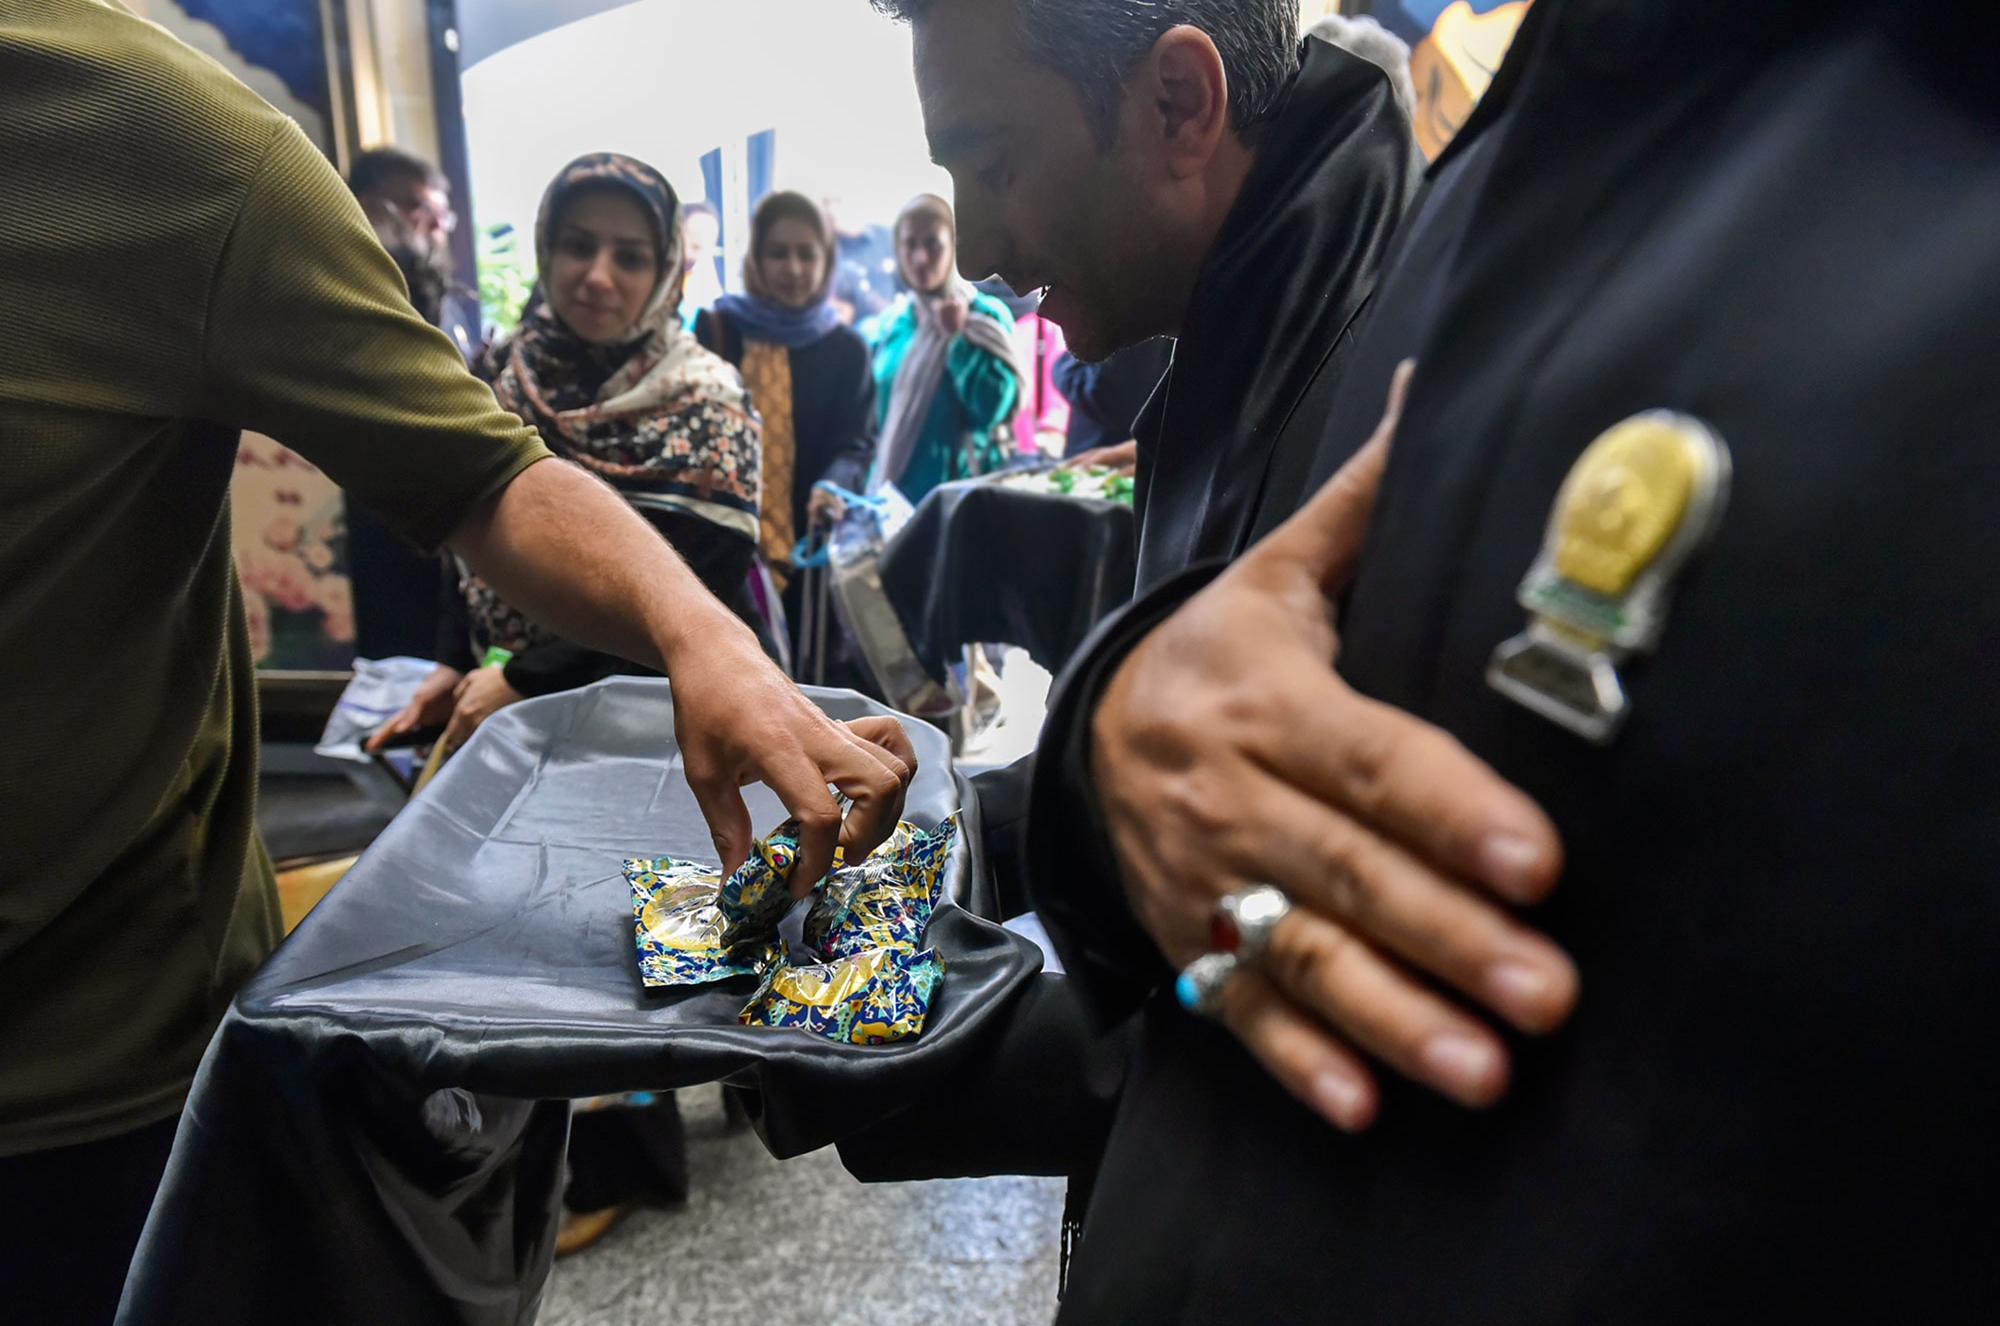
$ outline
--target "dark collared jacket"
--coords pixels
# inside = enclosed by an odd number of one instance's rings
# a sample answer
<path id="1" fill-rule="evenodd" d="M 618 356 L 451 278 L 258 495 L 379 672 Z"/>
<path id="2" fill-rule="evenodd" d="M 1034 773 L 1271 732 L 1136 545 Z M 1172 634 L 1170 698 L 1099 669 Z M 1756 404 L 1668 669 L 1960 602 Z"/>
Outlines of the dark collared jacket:
<path id="1" fill-rule="evenodd" d="M 1206 557 L 1236 555 L 1289 509 L 1265 496 L 1300 489 L 1354 346 L 1353 329 L 1376 285 L 1408 197 L 1414 148 L 1407 121 L 1379 69 L 1323 42 L 1309 39 L 1282 111 L 1257 137 L 1254 167 L 1204 264 L 1168 374 L 1133 429 L 1140 441 L 1138 584 L 1142 590 Z M 912 1103 L 879 1131 L 842 1143 L 843 1158 L 853 1172 L 871 1180 L 1011 1172 L 1063 1172 L 1082 1177 L 1094 1166 L 1126 1056 L 1127 1036 L 1100 1034 L 1066 982 L 1050 977 L 1033 987 L 992 1056 L 952 1079 L 939 1099 Z M 982 834 L 1003 899 L 1020 896 L 1020 845 L 1034 757 L 978 777 Z"/>
<path id="2" fill-rule="evenodd" d="M 2000 934 L 2000 517 L 2000 103 L 1990 10 L 1970 4 L 1541 0 L 1476 122 L 1436 172 L 1381 285 L 1305 484 L 1264 494 L 1259 522 L 1298 503 L 1373 430 L 1396 361 L 1421 362 L 1343 630 L 1342 673 L 1358 688 L 1446 728 L 1550 809 L 1571 862 L 1558 900 L 1533 918 L 1579 959 L 1584 1003 L 1569 1029 L 1520 1049 L 1514 1094 L 1493 1112 L 1469 1113 L 1397 1084 L 1368 1136 L 1341 1137 L 1290 1100 L 1224 1033 L 1184 1016 L 1158 993 L 1170 974 L 1125 908 L 1089 799 L 1084 720 L 1112 664 L 1206 576 L 1183 576 L 1112 624 L 1059 688 L 1035 793 L 1029 847 L 1035 897 L 1073 973 L 1109 1008 L 1146 1005 L 1145 1028 L 1060 1320 L 1078 1323 L 1427 1323 L 1954 1322 L 1990 1319 L 2000 1280 L 1999 1246 Z M 1633 717 L 1613 745 L 1597 748 L 1495 694 L 1484 680 L 1491 651 L 1526 624 L 1516 598 L 1564 478 L 1591 440 L 1620 420 L 1662 406 L 1705 419 L 1734 451 L 1734 489 L 1716 539 L 1680 582 L 1657 653 L 1625 669 Z"/>
<path id="3" fill-rule="evenodd" d="M 1407 199 L 1414 140 L 1386 79 L 1376 67 L 1317 39 L 1304 41 L 1301 71 L 1280 115 L 1260 131 L 1252 171 L 1202 267 L 1168 374 L 1134 426 L 1140 449 L 1136 501 L 1141 524 L 1137 585 L 1141 593 L 1200 559 L 1239 554 L 1260 532 L 1258 516 L 1271 508 L 1268 493 L 1295 490 L 1305 476 L 1286 467 L 1312 455 L 1353 350 L 1353 328 L 1373 292 Z"/>

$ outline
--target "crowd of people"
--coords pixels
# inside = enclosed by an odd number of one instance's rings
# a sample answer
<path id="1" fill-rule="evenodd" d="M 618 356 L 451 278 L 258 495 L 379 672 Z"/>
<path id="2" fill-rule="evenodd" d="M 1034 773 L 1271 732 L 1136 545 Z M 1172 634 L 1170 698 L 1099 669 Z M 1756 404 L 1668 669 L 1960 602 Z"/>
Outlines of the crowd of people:
<path id="1" fill-rule="evenodd" d="M 905 298 L 883 310 L 871 341 L 855 329 L 834 294 L 841 247 L 825 209 L 798 192 L 769 193 L 754 210 L 739 293 L 694 289 L 715 264 L 712 207 L 683 205 L 671 184 L 647 163 L 613 153 L 573 161 L 548 188 L 534 233 L 539 279 L 517 329 L 471 355 L 474 373 L 563 457 L 606 481 L 664 535 L 710 591 L 749 625 L 780 664 L 801 657 L 807 609 L 797 564 L 843 514 L 849 497 L 892 485 L 913 506 L 941 484 L 997 472 L 1022 460 L 1014 427 L 1036 372 L 1020 360 L 1011 311 L 958 275 L 951 205 L 929 194 L 912 201 L 892 227 Z M 441 664 L 409 706 L 373 738 L 375 749 L 435 729 L 454 751 L 492 714 L 518 701 L 645 669 L 639 663 L 563 641 L 508 604 L 460 559 L 442 584 L 429 560 L 409 553 L 365 503 L 355 503 L 355 569 L 363 656 L 421 655 Z M 448 185 L 423 161 L 381 148 L 358 161 L 349 183 L 425 317 L 439 321 L 450 286 Z M 419 643 L 401 624 L 422 617 L 429 623 Z M 867 688 L 873 680 L 850 665 L 842 678 Z"/>
<path id="2" fill-rule="evenodd" d="M 842 1157 L 868 1178 L 1050 1171 L 1085 1188 L 1062 1322 L 1968 1321 L 1992 1310 L 1995 904 L 1978 871 L 1996 846 L 2000 711 L 1988 690 L 1996 617 L 2000 94 L 1989 68 L 1992 9 L 1967 3 L 1538 0 L 1473 120 L 1426 169 L 1393 77 L 1299 28 L 1297 0 L 874 0 L 912 27 L 926 130 L 956 197 L 915 199 L 894 230 L 906 298 L 866 345 L 837 316 L 839 234 L 811 200 L 778 193 L 758 208 L 743 284 L 690 316 L 686 209 L 657 170 L 614 153 L 580 158 L 551 183 L 536 228 L 539 283 L 519 329 L 474 358 L 437 327 L 450 199 L 432 171 L 389 160 L 356 199 L 296 128 L 221 71 L 107 0 L 37 0 L 0 16 L 0 643 L 16 664 L 0 694 L 9 788 L 0 822 L 0 1274 L 34 1321 L 109 1321 L 196 1063 L 231 995 L 278 939 L 270 865 L 254 833 L 255 679 L 228 550 L 227 486 L 238 429 L 266 431 L 328 471 L 396 537 L 449 557 L 437 675 L 396 729 L 443 726 L 450 746 L 507 703 L 638 667 L 671 677 L 684 766 L 726 869 L 751 848 L 741 786 L 765 782 L 802 822 L 801 879 L 880 842 L 897 820 L 915 754 L 896 721 L 831 722 L 780 671 L 790 550 L 850 492 L 929 489 L 1003 464 L 1025 390 L 1008 308 L 968 278 L 1034 291 L 1085 365 L 1150 354 L 1166 374 L 1130 430 L 1140 503 L 1138 593 L 1064 673 L 1036 757 L 1006 774 L 1026 811 L 1024 881 L 1068 973 L 1020 994 L 1007 1032 Z M 598 1151 L 613 1177 L 649 1139 L 632 1134 Z M 597 1211 L 631 1196 L 599 1182 L 572 1205 Z"/>
<path id="3" fill-rule="evenodd" d="M 1011 311 L 959 275 L 952 207 L 934 195 L 913 199 L 892 227 L 904 300 L 885 309 L 871 343 L 844 318 L 834 296 L 841 251 L 825 209 L 799 192 L 772 192 L 754 208 L 739 294 L 716 281 L 717 213 L 705 203 L 687 206 L 656 168 L 630 157 L 604 152 L 572 161 L 547 188 L 534 231 L 539 280 L 518 328 L 472 355 L 473 372 L 560 457 L 603 480 L 659 531 L 709 592 L 759 635 L 766 652 L 781 665 L 804 652 L 805 584 L 794 563 L 844 513 L 847 497 L 892 484 L 913 506 L 942 484 L 1003 470 L 1018 458 L 1014 424 L 1034 374 L 1018 357 Z M 375 751 L 428 732 L 452 753 L 496 713 L 521 701 L 652 668 L 562 637 L 508 601 L 459 555 L 442 578 L 357 501 L 362 546 L 356 599 L 378 617 L 384 598 L 436 602 L 430 639 L 408 650 L 438 663 L 409 704 L 369 739 Z M 673 1093 L 592 1102 L 576 1116 L 560 1252 L 586 1248 L 642 1201 L 680 1201 L 687 1187 L 684 1132 Z M 430 166 L 394 149 L 377 149 L 350 170 L 349 184 L 426 318 L 437 321 L 450 286 L 448 186 Z M 850 664 L 839 678 L 868 688 L 872 680 Z"/>

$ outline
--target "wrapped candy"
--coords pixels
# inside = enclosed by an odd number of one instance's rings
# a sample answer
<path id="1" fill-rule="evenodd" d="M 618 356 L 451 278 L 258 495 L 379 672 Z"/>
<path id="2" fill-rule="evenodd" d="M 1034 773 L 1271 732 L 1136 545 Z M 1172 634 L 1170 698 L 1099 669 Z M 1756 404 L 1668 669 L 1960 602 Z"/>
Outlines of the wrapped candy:
<path id="1" fill-rule="evenodd" d="M 943 894 L 949 853 L 956 838 L 957 822 L 954 816 L 926 834 L 902 824 L 890 841 L 860 865 L 836 870 L 817 890 L 804 924 L 804 944 L 823 960 L 834 961 L 882 947 L 915 954 L 920 948 L 931 916 Z"/>
<path id="2" fill-rule="evenodd" d="M 745 1025 L 803 1029 L 839 1042 L 858 1045 L 881 1045 L 915 1037 L 923 1030 L 933 992 L 944 968 L 941 959 L 932 951 L 919 953 L 877 948 L 822 965 L 798 966 L 782 963 L 773 968 L 738 1019 Z"/>
<path id="3" fill-rule="evenodd" d="M 705 984 L 738 976 L 759 976 L 780 959 L 781 949 L 772 941 L 727 947 L 723 942 L 724 920 L 719 907 L 720 879 L 716 868 L 670 859 L 626 860 L 623 871 L 632 888 L 638 960 L 643 983 L 651 989 Z"/>
<path id="4" fill-rule="evenodd" d="M 724 921 L 723 942 L 729 946 L 770 937 L 793 907 L 792 884 L 799 854 L 801 830 L 798 820 L 791 820 L 756 844 L 746 862 L 723 883 L 719 901 Z M 910 852 L 919 835 L 915 827 L 905 822 L 869 857 L 867 864 L 897 861 Z M 843 852 L 836 848 L 835 869 L 845 869 Z"/>
<path id="5" fill-rule="evenodd" d="M 791 820 L 756 846 L 747 862 L 725 881 L 714 868 L 669 859 L 628 861 L 642 978 L 650 988 L 698 985 L 745 975 L 762 976 L 762 985 L 738 1018 L 745 1025 L 797 1028 L 853 1045 L 886 1044 L 920 1035 L 944 964 L 922 945 L 931 917 L 944 896 L 946 867 L 958 830 L 955 816 L 926 833 L 905 822 L 860 865 L 841 865 L 816 888 L 803 933 L 808 953 L 796 964 L 786 957 L 776 931 L 794 903 L 791 890 L 799 852 L 799 824 Z"/>
<path id="6" fill-rule="evenodd" d="M 900 855 L 909 851 L 921 833 L 916 826 L 906 821 L 900 821 L 888 839 L 870 854 L 869 861 Z M 845 867 L 845 848 L 836 848 L 836 869 Z"/>
<path id="7" fill-rule="evenodd" d="M 791 820 L 754 846 L 748 859 L 721 886 L 718 902 L 723 922 L 722 944 L 729 948 L 748 940 L 764 940 L 775 936 L 778 925 L 795 905 L 790 889 L 798 859 L 801 830 L 798 820 Z"/>

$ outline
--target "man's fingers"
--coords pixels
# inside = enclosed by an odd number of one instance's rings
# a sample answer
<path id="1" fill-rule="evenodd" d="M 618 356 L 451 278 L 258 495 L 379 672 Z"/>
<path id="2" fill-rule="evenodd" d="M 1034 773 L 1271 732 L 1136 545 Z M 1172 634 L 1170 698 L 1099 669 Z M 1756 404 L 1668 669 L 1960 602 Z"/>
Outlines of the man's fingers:
<path id="1" fill-rule="evenodd" d="M 764 742 L 751 747 L 764 755 L 760 764 L 704 755 L 696 743 L 684 747 L 686 777 L 710 829 L 725 875 L 743 865 L 754 845 L 755 833 L 740 786 L 758 780 L 771 789 L 800 828 L 799 856 L 794 874 L 794 891 L 802 894 L 832 869 L 836 846 L 845 847 L 850 860 L 865 856 L 889 836 L 902 814 L 904 790 L 913 774 L 916 756 L 908 736 L 893 719 L 867 719 L 849 728 L 820 718 L 804 742 Z M 829 785 L 838 789 L 855 803 L 845 823 Z M 816 714 L 801 701 L 801 713 Z"/>
<path id="2" fill-rule="evenodd" d="M 1368 443 L 1348 461 L 1311 501 L 1250 554 L 1251 558 L 1280 558 L 1302 563 L 1330 599 L 1344 592 L 1366 540 L 1381 482 L 1415 368 L 1414 361 L 1405 361 L 1395 372 L 1385 416 Z"/>
<path id="3" fill-rule="evenodd" d="M 828 769 L 824 753 L 796 750 L 758 771 L 763 782 L 777 795 L 791 817 L 800 823 L 799 855 L 793 877 L 793 893 L 800 896 L 832 870 L 835 849 L 841 837 L 842 819 L 838 805 L 828 788 L 829 781 L 838 785 L 842 780 L 838 771 Z M 876 782 L 890 781 L 885 769 L 875 762 Z M 866 760 L 857 750 L 852 759 Z"/>
<path id="4" fill-rule="evenodd" d="M 1289 1002 L 1268 979 L 1253 970 L 1243 970 L 1231 979 L 1224 993 L 1224 1022 L 1283 1087 L 1335 1126 L 1350 1133 L 1364 1131 L 1372 1122 L 1379 1107 L 1379 1088 L 1365 1063 L 1350 1049 Z"/>
<path id="5" fill-rule="evenodd" d="M 1391 446 L 1400 425 L 1417 365 L 1414 359 L 1406 359 L 1398 365 L 1393 375 L 1384 416 L 1369 440 L 1386 446 Z"/>
<path id="6" fill-rule="evenodd" d="M 688 782 L 711 832 L 725 879 L 748 859 L 754 838 L 749 812 L 736 778 L 697 765 L 693 759 L 687 759 L 685 769 Z"/>
<path id="7" fill-rule="evenodd" d="M 406 708 L 393 717 L 373 734 L 365 745 L 369 752 L 377 752 L 384 748 L 388 742 L 411 728 L 413 720 L 410 710 Z"/>
<path id="8" fill-rule="evenodd" d="M 471 737 L 477 729 L 478 723 L 462 706 L 454 709 L 443 736 L 440 740 L 447 756 L 456 753 Z"/>
<path id="9" fill-rule="evenodd" d="M 1574 1009 L 1579 983 L 1575 965 L 1553 942 L 1518 922 L 1501 907 L 1351 819 L 1275 782 L 1259 787 L 1258 810 L 1229 845 L 1230 866 L 1240 877 L 1261 879 L 1280 887 L 1295 903 L 1329 917 L 1371 944 L 1495 1011 L 1524 1032 L 1543 1035 L 1561 1024 Z"/>
<path id="10" fill-rule="evenodd" d="M 1295 691 L 1273 694 L 1255 758 L 1279 780 L 1377 829 L 1449 873 L 1482 883 L 1510 902 L 1527 905 L 1543 900 L 1554 886 L 1562 870 L 1562 841 L 1543 810 L 1448 734 L 1400 710 L 1356 694 L 1331 673 L 1323 693 L 1308 695 Z"/>
<path id="11" fill-rule="evenodd" d="M 1491 1030 L 1448 1003 L 1343 926 L 1297 907 L 1274 932 L 1269 949 L 1259 960 L 1258 968 L 1296 1004 L 1404 1076 L 1427 1085 L 1467 1107 L 1484 1107 L 1497 1101 L 1506 1090 L 1511 1069 L 1507 1048 Z"/>
<path id="12" fill-rule="evenodd" d="M 903 766 L 897 773 L 906 786 L 919 767 L 919 761 L 914 745 L 902 723 L 893 717 L 873 716 L 848 722 L 844 725 L 857 736 L 885 750 Z"/>
<path id="13" fill-rule="evenodd" d="M 870 719 L 846 727 L 830 727 L 828 748 L 818 753 L 826 778 L 853 803 L 839 830 L 838 840 L 846 861 L 858 863 L 889 837 L 902 817 L 907 788 L 914 773 L 915 751 L 907 736 L 893 719 Z"/>

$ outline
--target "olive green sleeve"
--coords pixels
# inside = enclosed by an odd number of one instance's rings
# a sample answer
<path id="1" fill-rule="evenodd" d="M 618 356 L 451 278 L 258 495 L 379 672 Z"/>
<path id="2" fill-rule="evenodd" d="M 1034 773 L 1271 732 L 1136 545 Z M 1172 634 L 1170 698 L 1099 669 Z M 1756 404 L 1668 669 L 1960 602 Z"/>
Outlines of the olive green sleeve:
<path id="1" fill-rule="evenodd" d="M 413 311 L 399 273 L 339 176 L 297 128 L 287 122 L 275 132 L 218 264 L 207 311 L 196 413 L 214 421 L 267 434 L 304 456 L 427 550 L 439 546 L 477 505 L 501 491 L 524 469 L 550 454 L 532 430 L 498 406 L 489 388 L 472 376 L 452 342 Z"/>

